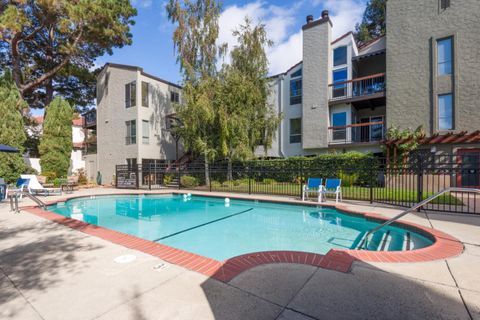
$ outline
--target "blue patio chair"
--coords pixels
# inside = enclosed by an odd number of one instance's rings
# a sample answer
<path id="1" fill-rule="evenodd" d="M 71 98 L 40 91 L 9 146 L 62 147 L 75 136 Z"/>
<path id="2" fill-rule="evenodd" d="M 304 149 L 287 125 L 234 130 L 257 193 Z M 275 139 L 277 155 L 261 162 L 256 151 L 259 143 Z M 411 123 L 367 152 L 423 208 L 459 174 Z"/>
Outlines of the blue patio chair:
<path id="1" fill-rule="evenodd" d="M 323 201 L 326 201 L 326 195 L 329 194 L 335 194 L 337 204 L 340 201 L 338 200 L 342 201 L 341 180 L 342 179 L 326 179 L 325 185 L 322 189 L 320 193 Z"/>
<path id="2" fill-rule="evenodd" d="M 322 188 L 322 183 L 323 179 L 319 178 L 309 178 L 308 177 L 307 184 L 303 186 L 302 193 L 302 201 L 304 201 L 306 195 L 308 198 L 308 194 L 311 192 L 318 193 L 318 200 L 320 201 L 321 190 Z"/>

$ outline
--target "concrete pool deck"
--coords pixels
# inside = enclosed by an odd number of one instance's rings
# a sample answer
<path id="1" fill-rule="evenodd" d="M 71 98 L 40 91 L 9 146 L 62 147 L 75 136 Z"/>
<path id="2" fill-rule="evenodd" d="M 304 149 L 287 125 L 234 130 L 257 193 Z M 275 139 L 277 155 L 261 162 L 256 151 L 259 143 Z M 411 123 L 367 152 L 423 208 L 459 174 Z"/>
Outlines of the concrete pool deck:
<path id="1" fill-rule="evenodd" d="M 416 213 L 405 217 L 404 220 L 445 232 L 459 239 L 466 248 L 460 256 L 444 260 L 415 263 L 394 263 L 354 262 L 350 273 L 342 273 L 306 265 L 290 264 L 263 265 L 245 271 L 226 283 L 163 261 L 153 256 L 94 237 L 24 212 L 17 214 L 9 212 L 9 203 L 3 202 L 0 206 L 0 319 L 353 319 L 364 318 L 397 319 L 415 318 L 456 319 L 480 319 L 480 217 L 463 215 L 432 213 Z M 399 209 L 346 203 L 349 209 L 362 212 L 374 212 L 388 217 L 398 213 Z M 71 196 L 114 193 L 133 193 L 129 190 L 98 188 L 77 191 Z M 128 264 L 116 264 L 113 259 L 124 254 L 134 254 L 138 259 Z M 21 205 L 31 205 L 30 200 L 24 199 Z M 255 196 L 255 198 L 274 199 L 275 197 Z"/>

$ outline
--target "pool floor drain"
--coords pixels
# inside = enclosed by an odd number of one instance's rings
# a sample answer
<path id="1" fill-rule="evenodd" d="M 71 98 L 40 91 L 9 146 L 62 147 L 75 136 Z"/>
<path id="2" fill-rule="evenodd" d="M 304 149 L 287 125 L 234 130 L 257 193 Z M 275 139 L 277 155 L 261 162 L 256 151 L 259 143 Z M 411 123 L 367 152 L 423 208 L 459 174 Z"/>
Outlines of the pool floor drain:
<path id="1" fill-rule="evenodd" d="M 114 262 L 121 264 L 124 264 L 132 262 L 137 259 L 135 255 L 121 255 L 123 256 L 119 256 L 114 259 Z"/>

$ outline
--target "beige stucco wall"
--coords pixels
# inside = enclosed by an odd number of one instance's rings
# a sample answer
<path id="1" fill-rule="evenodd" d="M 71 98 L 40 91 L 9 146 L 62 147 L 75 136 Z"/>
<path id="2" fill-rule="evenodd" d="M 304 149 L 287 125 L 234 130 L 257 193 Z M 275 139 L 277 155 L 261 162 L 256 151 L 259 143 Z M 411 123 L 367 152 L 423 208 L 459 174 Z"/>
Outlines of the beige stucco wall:
<path id="1" fill-rule="evenodd" d="M 439 9 L 440 0 L 388 0 L 387 5 L 387 121 L 390 126 L 397 126 L 401 128 L 423 126 L 428 134 L 436 133 L 438 127 L 437 114 L 437 95 L 454 91 L 454 126 L 456 131 L 474 131 L 480 128 L 480 109 L 479 105 L 480 87 L 480 2 L 476 0 L 451 1 L 451 7 L 443 11 Z M 448 36 L 454 36 L 454 77 L 438 77 L 436 73 L 436 40 Z"/>

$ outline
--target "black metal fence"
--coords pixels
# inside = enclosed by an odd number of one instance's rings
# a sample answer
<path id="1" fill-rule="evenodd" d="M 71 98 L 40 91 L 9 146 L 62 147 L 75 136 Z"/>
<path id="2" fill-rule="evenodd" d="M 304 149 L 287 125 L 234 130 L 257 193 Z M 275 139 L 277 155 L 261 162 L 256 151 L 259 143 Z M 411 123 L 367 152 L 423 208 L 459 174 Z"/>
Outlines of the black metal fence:
<path id="1" fill-rule="evenodd" d="M 415 156 L 388 163 L 384 158 L 368 158 L 353 162 L 300 160 L 264 161 L 256 161 L 228 164 L 224 162 L 212 163 L 206 170 L 204 165 L 185 166 L 177 167 L 165 164 L 157 165 L 117 166 L 116 175 L 117 188 L 156 189 L 168 186 L 181 189 L 290 196 L 301 197 L 303 186 L 309 177 L 330 178 L 341 178 L 343 199 L 373 202 L 408 207 L 424 199 L 445 188 L 454 187 L 480 188 L 480 153 L 466 155 L 447 155 L 439 156 L 427 155 Z M 480 214 L 480 194 L 456 192 L 441 196 L 426 206 L 427 210 L 451 212 Z"/>

